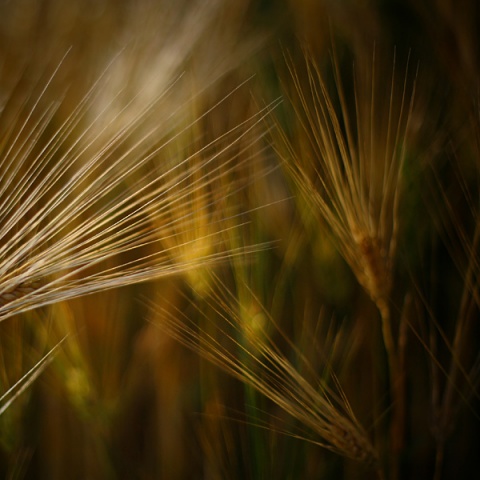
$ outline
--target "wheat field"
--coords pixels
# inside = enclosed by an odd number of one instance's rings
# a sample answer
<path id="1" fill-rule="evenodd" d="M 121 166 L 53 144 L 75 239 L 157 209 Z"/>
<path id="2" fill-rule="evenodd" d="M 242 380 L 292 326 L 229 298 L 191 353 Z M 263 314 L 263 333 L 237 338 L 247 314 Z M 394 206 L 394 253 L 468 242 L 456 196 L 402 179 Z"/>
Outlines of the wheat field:
<path id="1" fill-rule="evenodd" d="M 8 479 L 312 479 L 445 480 L 470 477 L 480 467 L 480 255 L 480 105 L 479 12 L 475 1 L 429 0 L 422 3 L 374 0 L 370 2 L 207 0 L 103 0 L 21 0 L 0 3 L 0 477 Z"/>

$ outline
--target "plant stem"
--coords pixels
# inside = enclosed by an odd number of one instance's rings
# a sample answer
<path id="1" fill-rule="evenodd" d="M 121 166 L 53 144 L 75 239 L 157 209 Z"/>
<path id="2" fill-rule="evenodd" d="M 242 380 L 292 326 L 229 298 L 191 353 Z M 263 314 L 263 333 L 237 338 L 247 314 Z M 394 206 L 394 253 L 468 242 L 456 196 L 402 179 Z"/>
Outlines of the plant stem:
<path id="1" fill-rule="evenodd" d="M 444 457 L 445 446 L 445 442 L 443 440 L 437 443 L 435 459 L 435 466 L 433 480 L 439 480 L 441 479 L 441 475 Z"/>
<path id="2" fill-rule="evenodd" d="M 389 383 L 392 406 L 392 415 L 390 425 L 390 443 L 391 447 L 390 458 L 390 480 L 398 480 L 400 467 L 399 461 L 401 453 L 404 447 L 405 431 L 405 373 L 398 360 L 397 349 L 392 330 L 390 311 L 390 307 L 385 299 L 379 298 L 376 303 L 381 316 L 383 340 L 387 355 L 389 370 Z"/>

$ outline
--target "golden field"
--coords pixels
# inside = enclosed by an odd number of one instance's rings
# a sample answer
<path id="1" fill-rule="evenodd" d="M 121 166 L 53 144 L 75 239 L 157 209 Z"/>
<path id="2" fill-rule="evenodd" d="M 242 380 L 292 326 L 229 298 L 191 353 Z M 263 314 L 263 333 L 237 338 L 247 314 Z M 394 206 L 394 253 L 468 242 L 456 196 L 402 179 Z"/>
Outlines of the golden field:
<path id="1" fill-rule="evenodd" d="M 0 4 L 0 477 L 11 479 L 433 479 L 467 478 L 479 467 L 480 277 L 480 97 L 478 45 L 479 12 L 475 1 L 427 0 L 420 8 L 414 1 L 326 1 L 125 0 L 118 2 L 20 0 Z"/>

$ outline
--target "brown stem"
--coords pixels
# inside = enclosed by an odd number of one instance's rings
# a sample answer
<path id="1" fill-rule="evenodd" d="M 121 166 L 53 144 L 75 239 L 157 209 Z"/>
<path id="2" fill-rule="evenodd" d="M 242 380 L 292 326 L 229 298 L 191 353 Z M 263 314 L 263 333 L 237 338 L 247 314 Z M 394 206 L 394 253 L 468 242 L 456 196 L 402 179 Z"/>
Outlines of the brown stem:
<path id="1" fill-rule="evenodd" d="M 378 299 L 376 303 L 381 316 L 383 340 L 387 355 L 389 370 L 389 383 L 392 402 L 392 414 L 390 426 L 390 442 L 391 446 L 390 459 L 390 480 L 396 480 L 399 478 L 400 461 L 400 455 L 404 447 L 405 431 L 405 377 L 403 365 L 403 360 L 400 364 L 392 329 L 389 304 L 385 299 Z"/>
<path id="2" fill-rule="evenodd" d="M 436 447 L 435 466 L 433 480 L 440 480 L 442 471 L 444 455 L 444 449 L 445 443 L 443 440 L 438 442 Z"/>

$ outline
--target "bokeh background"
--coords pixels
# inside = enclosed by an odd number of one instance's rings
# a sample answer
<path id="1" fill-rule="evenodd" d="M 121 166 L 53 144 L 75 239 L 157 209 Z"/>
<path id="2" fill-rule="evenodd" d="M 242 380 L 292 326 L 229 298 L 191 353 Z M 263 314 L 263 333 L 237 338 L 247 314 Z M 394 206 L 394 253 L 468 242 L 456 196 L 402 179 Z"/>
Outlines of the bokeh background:
<path id="1" fill-rule="evenodd" d="M 46 305 L 0 321 L 0 393 L 6 392 L 54 347 L 59 346 L 39 375 L 0 415 L 0 477 L 36 479 L 256 479 L 383 478 L 436 479 L 467 478 L 479 468 L 479 205 L 480 155 L 479 66 L 479 9 L 476 1 L 428 0 L 423 2 L 384 0 L 221 1 L 113 0 L 99 1 L 20 0 L 0 3 L 0 135 L 4 157 L 9 147 L 11 128 L 22 114 L 28 128 L 35 126 L 34 104 L 58 105 L 32 150 L 38 153 L 96 84 L 95 101 L 90 102 L 61 148 L 65 151 L 93 124 L 99 133 L 84 152 L 84 161 L 118 133 L 123 134 L 122 152 L 155 131 L 143 144 L 152 157 L 115 188 L 125 192 L 150 191 L 152 178 L 162 179 L 162 215 L 146 211 L 157 241 L 107 260 L 116 267 L 136 256 L 162 250 L 173 275 Z M 329 176 L 335 163 L 344 179 L 355 156 L 321 148 L 325 98 L 332 99 L 325 118 L 339 118 L 332 145 L 351 129 L 353 150 L 366 152 L 352 178 L 359 197 Z M 390 231 L 357 243 L 353 228 L 376 209 Z M 385 342 L 383 306 L 388 309 L 400 369 L 392 371 Z M 391 438 L 397 405 L 403 405 L 400 451 Z M 350 197 L 351 225 L 338 211 L 337 199 Z M 211 264 L 202 260 L 210 254 L 235 251 L 238 255 Z M 364 277 L 380 277 L 381 295 Z M 369 193 L 381 181 L 380 199 Z M 0 161 L 2 178 L 12 165 Z M 22 131 L 13 144 L 20 153 Z M 173 266 L 186 264 L 191 267 L 178 273 Z M 185 168 L 187 182 L 175 182 Z M 10 190 L 2 185 L 2 203 Z M 357 199 L 369 199 L 357 211 Z M 389 171 L 397 155 L 402 162 Z"/>

